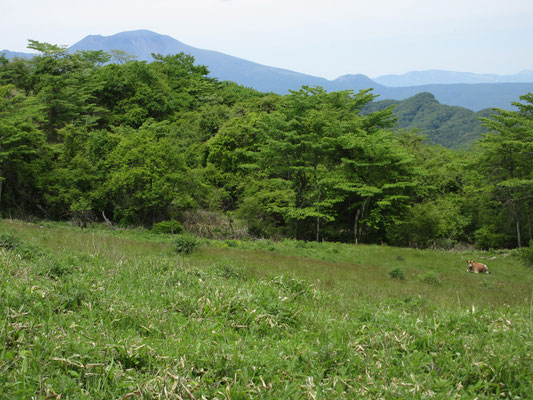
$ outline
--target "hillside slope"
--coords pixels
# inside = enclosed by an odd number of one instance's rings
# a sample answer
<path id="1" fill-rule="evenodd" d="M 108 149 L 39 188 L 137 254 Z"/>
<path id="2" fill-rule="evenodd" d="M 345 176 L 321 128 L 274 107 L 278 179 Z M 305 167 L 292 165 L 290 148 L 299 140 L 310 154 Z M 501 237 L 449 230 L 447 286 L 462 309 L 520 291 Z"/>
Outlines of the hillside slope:
<path id="1" fill-rule="evenodd" d="M 424 92 L 402 101 L 394 100 L 386 100 L 373 102 L 367 108 L 367 112 L 376 111 L 390 106 L 394 106 L 394 114 L 397 119 L 397 128 L 417 131 L 428 138 L 430 142 L 456 149 L 466 148 L 488 131 L 478 118 L 489 117 L 495 112 L 491 109 L 486 109 L 476 112 L 460 107 L 440 104 L 431 93 Z"/>
<path id="2" fill-rule="evenodd" d="M 234 242 L 232 249 L 211 243 L 189 255 L 173 255 L 170 235 L 158 238 L 147 233 L 120 231 L 108 232 L 0 220 L 0 286 L 1 350 L 0 354 L 2 399 L 48 398 L 53 399 L 257 399 L 452 398 L 529 398 L 533 390 L 531 357 L 532 349 L 528 301 L 532 275 L 512 257 L 499 257 L 492 262 L 494 275 L 467 274 L 462 261 L 472 253 L 421 251 L 380 246 L 361 246 L 321 243 L 271 243 L 269 250 L 247 249 Z M 406 270 L 404 279 L 392 279 L 390 271 Z M 348 258 L 350 262 L 324 262 L 321 258 Z M 361 257 L 364 253 L 371 261 L 368 265 Z M 438 268 L 432 261 L 439 257 Z"/>

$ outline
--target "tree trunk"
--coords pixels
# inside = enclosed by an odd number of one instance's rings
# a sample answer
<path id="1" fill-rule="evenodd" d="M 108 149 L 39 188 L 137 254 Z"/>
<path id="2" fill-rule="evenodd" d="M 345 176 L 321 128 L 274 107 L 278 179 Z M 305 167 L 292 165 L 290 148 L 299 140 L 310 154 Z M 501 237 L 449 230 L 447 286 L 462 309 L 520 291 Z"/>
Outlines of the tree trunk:
<path id="1" fill-rule="evenodd" d="M 518 249 L 519 248 L 521 248 L 521 241 L 520 226 L 520 222 L 518 217 L 516 220 L 517 238 Z"/>
<path id="2" fill-rule="evenodd" d="M 529 204 L 528 203 L 526 207 L 527 209 L 528 227 L 529 239 L 529 241 L 533 241 L 532 229 L 531 220 L 531 208 Z"/>
<path id="3" fill-rule="evenodd" d="M 358 222 L 360 217 L 364 216 L 364 213 L 366 209 L 367 204 L 370 199 L 368 196 L 363 202 L 361 206 L 357 210 L 354 222 L 354 233 L 355 243 L 357 244 L 362 232 L 362 226 L 360 226 Z"/>
<path id="4" fill-rule="evenodd" d="M 315 163 L 314 170 L 314 175 L 315 185 L 318 192 L 318 196 L 316 206 L 317 215 L 318 214 L 320 213 L 320 206 L 319 206 L 321 198 L 322 193 L 318 182 L 317 173 L 317 168 Z M 317 216 L 316 221 L 316 241 L 319 242 L 320 226 L 320 218 L 321 217 Z"/>
<path id="5" fill-rule="evenodd" d="M 516 201 L 513 201 L 512 206 L 512 208 L 516 223 L 517 238 L 517 242 L 518 248 L 521 248 L 521 234 L 520 219 L 519 214 L 517 208 Z"/>
<path id="6" fill-rule="evenodd" d="M 115 228 L 112 223 L 105 215 L 104 211 L 102 211 L 102 215 L 109 229 L 110 229 L 114 230 Z"/>
<path id="7" fill-rule="evenodd" d="M 360 207 L 359 209 L 358 207 L 356 213 L 354 220 L 354 238 L 355 244 L 358 244 L 358 234 L 357 236 L 358 228 L 358 221 L 361 211 Z"/>

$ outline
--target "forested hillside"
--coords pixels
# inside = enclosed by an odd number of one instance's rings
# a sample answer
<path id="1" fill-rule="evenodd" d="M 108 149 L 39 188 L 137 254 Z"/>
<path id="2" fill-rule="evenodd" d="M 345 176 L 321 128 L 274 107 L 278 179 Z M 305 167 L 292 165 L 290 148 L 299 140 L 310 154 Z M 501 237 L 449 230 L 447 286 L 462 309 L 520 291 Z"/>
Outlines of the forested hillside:
<path id="1" fill-rule="evenodd" d="M 383 100 L 370 103 L 366 108 L 364 112 L 371 112 L 393 106 L 394 115 L 397 119 L 396 127 L 400 129 L 415 130 L 428 139 L 432 143 L 455 149 L 466 149 L 484 134 L 488 132 L 488 128 L 483 125 L 481 118 L 491 117 L 495 112 L 491 108 L 476 112 L 460 107 L 440 104 L 431 93 L 419 93 L 408 99 L 400 101 L 396 100 Z"/>
<path id="2" fill-rule="evenodd" d="M 531 213 L 533 206 L 533 94 L 524 94 L 516 112 L 500 110 L 495 117 L 484 122 L 490 131 L 473 150 L 464 153 L 429 144 L 412 132 L 397 133 L 398 123 L 391 108 L 362 112 L 375 97 L 371 90 L 327 92 L 319 87 L 304 87 L 287 95 L 262 93 L 231 83 L 209 78 L 207 67 L 195 65 L 193 57 L 183 54 L 165 56 L 155 55 L 152 63 L 131 60 L 126 54 L 115 53 L 118 63 L 107 64 L 111 56 L 101 51 L 80 51 L 73 54 L 55 45 L 30 41 L 30 48 L 41 53 L 30 60 L 0 58 L 0 211 L 4 217 L 30 217 L 77 220 L 82 225 L 106 216 L 116 225 L 142 225 L 148 227 L 162 221 L 184 221 L 184 216 L 206 211 L 245 223 L 248 234 L 264 237 L 396 244 L 422 247 L 434 244 L 450 246 L 459 241 L 474 242 L 481 248 L 521 246 L 532 239 Z"/>

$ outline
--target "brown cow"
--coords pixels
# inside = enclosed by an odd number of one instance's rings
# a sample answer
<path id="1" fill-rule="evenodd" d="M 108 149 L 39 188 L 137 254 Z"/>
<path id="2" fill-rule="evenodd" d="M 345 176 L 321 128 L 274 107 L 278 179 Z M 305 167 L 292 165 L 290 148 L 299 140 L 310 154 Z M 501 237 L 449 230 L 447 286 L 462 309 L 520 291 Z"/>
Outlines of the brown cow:
<path id="1" fill-rule="evenodd" d="M 486 265 L 481 263 L 475 262 L 472 260 L 468 260 L 468 267 L 467 272 L 480 273 L 485 273 L 489 274 L 490 273 Z"/>

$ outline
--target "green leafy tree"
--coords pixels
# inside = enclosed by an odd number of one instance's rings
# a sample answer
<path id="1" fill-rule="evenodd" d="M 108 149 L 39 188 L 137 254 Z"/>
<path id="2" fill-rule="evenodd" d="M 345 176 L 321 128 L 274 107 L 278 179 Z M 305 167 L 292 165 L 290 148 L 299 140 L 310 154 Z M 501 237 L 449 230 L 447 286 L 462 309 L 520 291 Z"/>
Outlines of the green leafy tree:
<path id="1" fill-rule="evenodd" d="M 468 175 L 472 176 L 472 172 L 468 172 L 468 153 L 451 150 L 439 145 L 432 145 L 428 143 L 425 137 L 413 132 L 402 132 L 398 137 L 404 149 L 413 157 L 412 169 L 413 203 L 396 226 L 391 228 L 388 234 L 392 243 L 402 245 L 410 245 L 418 247 L 426 247 L 430 245 L 439 245 L 448 247 L 460 241 L 469 240 L 474 230 L 474 216 L 477 200 L 469 191 L 467 183 Z"/>
<path id="2" fill-rule="evenodd" d="M 189 181 L 184 161 L 177 150 L 173 152 L 167 138 L 157 138 L 150 130 L 141 129 L 137 130 L 123 128 L 115 131 L 120 135 L 120 140 L 115 148 L 108 155 L 106 161 L 109 173 L 103 188 L 114 205 L 114 216 L 117 221 L 126 224 L 137 224 L 150 225 L 155 222 L 167 219 L 172 208 L 188 208 L 193 201 L 189 189 Z"/>
<path id="3" fill-rule="evenodd" d="M 110 59 L 114 61 L 116 63 L 121 65 L 124 64 L 128 63 L 135 60 L 136 56 L 135 56 L 131 54 L 126 51 L 118 49 L 111 49 L 110 52 Z"/>
<path id="4" fill-rule="evenodd" d="M 341 137 L 341 157 L 339 168 L 342 173 L 342 178 L 337 187 L 344 199 L 341 210 L 346 221 L 351 221 L 353 234 L 352 239 L 356 242 L 360 241 L 364 235 L 371 239 L 383 238 L 383 234 L 387 231 L 388 227 L 401 223 L 402 216 L 406 209 L 411 203 L 414 191 L 417 187 L 416 178 L 416 171 L 413 167 L 413 159 L 401 145 L 396 135 L 386 128 L 390 123 L 390 114 L 381 112 L 374 115 L 361 118 L 357 127 Z"/>
<path id="5" fill-rule="evenodd" d="M 255 158 L 256 152 L 260 143 L 261 130 L 258 125 L 262 114 L 256 110 L 249 110 L 242 115 L 238 115 L 228 120 L 218 131 L 215 135 L 206 142 L 205 149 L 205 161 L 208 166 L 212 166 L 214 171 L 208 178 L 212 185 L 220 188 L 225 194 L 225 198 L 222 204 L 223 209 L 231 210 L 235 209 L 245 189 L 244 182 L 251 172 L 256 169 Z"/>
<path id="6" fill-rule="evenodd" d="M 520 97 L 524 103 L 513 103 L 518 109 L 517 111 L 497 110 L 498 114 L 494 115 L 491 119 L 483 119 L 484 123 L 490 130 L 480 142 L 479 147 L 480 155 L 478 160 L 480 171 L 493 199 L 497 201 L 503 209 L 507 209 L 510 213 L 510 217 L 514 220 L 516 244 L 520 248 L 524 241 L 522 233 L 527 232 L 530 241 L 532 237 L 532 228 L 531 215 L 533 204 L 533 94 L 529 94 Z"/>
<path id="7" fill-rule="evenodd" d="M 256 170 L 251 179 L 262 183 L 250 183 L 259 189 L 245 195 L 240 211 L 264 209 L 261 215 L 276 211 L 272 216 L 278 223 L 282 221 L 290 234 L 298 238 L 312 238 L 320 240 L 327 227 L 343 225 L 335 222 L 341 216 L 343 221 L 348 217 L 344 205 L 349 204 L 365 204 L 365 198 L 384 189 L 388 194 L 376 200 L 375 204 L 385 212 L 394 201 L 394 185 L 404 185 L 398 181 L 390 180 L 387 187 L 379 188 L 356 178 L 364 175 L 371 180 L 370 173 L 372 169 L 362 154 L 362 147 L 368 156 L 377 147 L 377 143 L 382 141 L 384 156 L 395 146 L 385 146 L 386 140 L 393 139 L 392 134 L 385 134 L 383 130 L 391 125 L 390 110 L 383 111 L 365 116 L 361 114 L 362 107 L 375 97 L 366 90 L 355 94 L 350 91 L 327 93 L 321 88 L 304 87 L 299 91 L 285 96 L 274 110 L 262 114 L 258 122 L 260 133 L 257 147 L 253 150 L 254 162 L 250 167 Z M 376 207 L 372 216 L 376 225 L 385 221 Z M 383 171 L 393 169 L 385 165 Z M 273 192 L 277 194 L 275 198 L 269 195 Z M 254 198 L 258 203 L 252 208 Z M 350 208 L 356 214 L 355 207 Z M 268 201 L 273 201 L 273 208 Z M 362 160 L 358 165 L 356 159 Z"/>
<path id="8" fill-rule="evenodd" d="M 88 130 L 87 127 L 77 127 L 73 125 L 69 125 L 58 132 L 62 139 L 62 143 L 56 147 L 59 154 L 56 160 L 54 169 L 46 175 L 48 189 L 47 194 L 48 207 L 56 218 L 71 217 L 75 219 L 82 219 L 86 221 L 94 218 L 104 209 L 104 205 L 97 201 L 99 188 L 105 183 L 106 171 L 102 162 L 110 150 L 101 140 L 97 141 L 99 148 L 95 155 L 94 143 L 96 137 L 107 136 L 106 132 Z"/>
<path id="9" fill-rule="evenodd" d="M 42 208 L 42 197 L 40 193 L 40 178 L 48 159 L 48 152 L 45 144 L 43 132 L 39 130 L 38 126 L 41 110 L 34 98 L 29 98 L 19 91 L 12 85 L 0 86 L 0 212 L 17 210 L 21 213 L 34 211 Z"/>
<path id="10" fill-rule="evenodd" d="M 92 126 L 99 120 L 102 109 L 96 105 L 90 82 L 96 67 L 109 58 L 104 53 L 97 51 L 90 52 L 86 51 L 73 54 L 68 53 L 65 47 L 30 40 L 29 48 L 39 51 L 40 55 L 35 56 L 29 61 L 31 65 L 31 90 L 42 105 L 45 115 L 43 122 L 43 129 L 47 134 L 48 140 L 52 142 L 59 142 L 60 138 L 56 132 L 69 124 Z"/>

